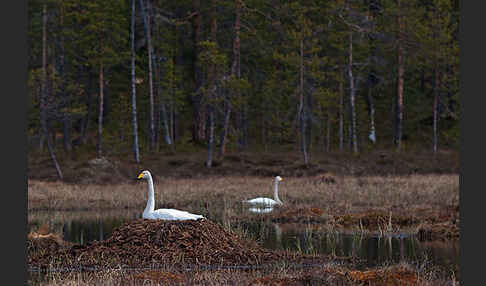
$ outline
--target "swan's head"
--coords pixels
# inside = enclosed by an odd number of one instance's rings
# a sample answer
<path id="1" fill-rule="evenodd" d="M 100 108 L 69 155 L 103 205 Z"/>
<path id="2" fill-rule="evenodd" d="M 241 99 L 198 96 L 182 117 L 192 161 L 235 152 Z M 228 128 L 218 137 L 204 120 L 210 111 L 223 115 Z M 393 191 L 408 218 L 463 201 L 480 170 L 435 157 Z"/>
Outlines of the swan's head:
<path id="1" fill-rule="evenodd" d="M 280 176 L 276 176 L 275 179 L 277 181 L 282 181 L 283 180 Z"/>
<path id="2" fill-rule="evenodd" d="M 142 171 L 138 176 L 137 179 L 147 179 L 151 177 L 151 175 L 149 171 L 147 170 Z"/>

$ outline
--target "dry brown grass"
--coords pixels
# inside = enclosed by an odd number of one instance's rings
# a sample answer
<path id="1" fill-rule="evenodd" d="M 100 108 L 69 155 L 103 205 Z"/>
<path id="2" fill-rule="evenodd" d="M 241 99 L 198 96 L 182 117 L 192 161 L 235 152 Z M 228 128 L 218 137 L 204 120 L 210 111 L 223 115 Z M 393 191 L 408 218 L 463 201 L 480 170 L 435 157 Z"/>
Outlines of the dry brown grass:
<path id="1" fill-rule="evenodd" d="M 459 175 L 436 175 L 384 176 L 358 177 L 333 175 L 293 178 L 285 178 L 279 185 L 280 197 L 285 205 L 266 215 L 257 215 L 248 213 L 243 200 L 260 196 L 272 197 L 273 178 L 249 177 L 218 177 L 185 179 L 163 178 L 154 174 L 155 188 L 156 208 L 176 208 L 203 215 L 209 219 L 222 222 L 226 228 L 238 228 L 238 222 L 257 220 L 268 220 L 281 223 L 316 223 L 331 231 L 337 228 L 367 233 L 384 234 L 396 232 L 423 233 L 425 239 L 459 238 Z M 111 212 L 117 217 L 133 216 L 134 212 L 142 212 L 145 207 L 147 194 L 147 184 L 143 181 L 111 185 L 77 185 L 29 180 L 29 218 L 42 217 L 51 218 L 50 210 L 70 210 L 57 215 L 70 216 L 64 219 L 91 216 L 106 216 Z M 246 235 L 243 228 L 241 234 Z"/>
<path id="2" fill-rule="evenodd" d="M 286 207 L 294 208 L 303 207 L 312 207 L 323 209 L 325 213 L 339 214 L 354 213 L 370 210 L 395 211 L 403 210 L 410 211 L 424 209 L 440 209 L 446 207 L 457 207 L 459 203 L 459 175 L 411 175 L 409 176 L 373 176 L 369 177 L 335 176 L 335 183 L 325 183 L 320 176 L 295 178 L 286 178 L 279 184 L 279 195 Z M 208 212 L 233 208 L 243 200 L 260 196 L 272 197 L 272 178 L 249 177 L 219 177 L 184 179 L 162 178 L 155 175 L 154 181 L 156 192 L 156 208 L 168 207 L 182 208 L 190 211 L 197 210 Z M 77 185 L 29 180 L 28 185 L 28 210 L 84 210 L 121 209 L 143 209 L 146 203 L 147 189 L 146 181 L 109 185 Z"/>
<path id="3" fill-rule="evenodd" d="M 437 272 L 432 269 L 419 270 L 409 265 L 403 265 L 380 267 L 361 271 L 351 268 L 327 264 L 315 267 L 297 268 L 290 265 L 283 265 L 265 269 L 251 269 L 247 270 L 235 269 L 229 269 L 182 271 L 175 270 L 168 266 L 164 269 L 140 270 L 129 271 L 117 269 L 91 272 L 50 273 L 42 279 L 30 280 L 30 285 L 64 285 L 73 286 L 96 285 L 391 285 L 460 285 L 455 276 Z"/>

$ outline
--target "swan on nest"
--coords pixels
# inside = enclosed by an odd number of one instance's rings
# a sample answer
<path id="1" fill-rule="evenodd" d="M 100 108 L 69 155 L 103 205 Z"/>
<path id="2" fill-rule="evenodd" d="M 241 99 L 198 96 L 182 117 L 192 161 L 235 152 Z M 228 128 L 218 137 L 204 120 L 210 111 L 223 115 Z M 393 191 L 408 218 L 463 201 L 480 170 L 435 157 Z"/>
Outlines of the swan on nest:
<path id="1" fill-rule="evenodd" d="M 196 220 L 204 217 L 201 215 L 194 214 L 184 211 L 173 209 L 160 209 L 154 210 L 155 206 L 154 193 L 154 189 L 153 180 L 151 174 L 148 170 L 144 170 L 138 175 L 137 179 L 143 179 L 147 180 L 148 186 L 148 197 L 147 204 L 142 216 L 145 219 L 151 219 L 174 220 Z"/>

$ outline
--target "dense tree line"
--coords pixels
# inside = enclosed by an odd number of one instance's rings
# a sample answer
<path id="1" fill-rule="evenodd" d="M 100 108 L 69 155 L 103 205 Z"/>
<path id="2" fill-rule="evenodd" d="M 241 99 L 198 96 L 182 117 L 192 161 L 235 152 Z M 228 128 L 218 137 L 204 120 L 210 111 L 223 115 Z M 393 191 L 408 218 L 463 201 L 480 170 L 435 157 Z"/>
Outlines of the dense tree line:
<path id="1" fill-rule="evenodd" d="M 132 150 L 136 161 L 143 160 L 143 153 L 166 149 L 176 153 L 178 145 L 204 146 L 208 151 L 207 167 L 211 167 L 214 156 L 223 157 L 227 147 L 240 151 L 253 147 L 261 147 L 267 150 L 273 146 L 291 144 L 302 153 L 303 162 L 309 163 L 311 153 L 346 149 L 356 153 L 391 144 L 399 151 L 406 142 L 426 142 L 421 146 L 435 152 L 440 145 L 457 146 L 459 134 L 459 57 L 458 36 L 459 4 L 457 0 L 333 0 L 325 1 L 297 0 L 172 1 L 142 0 L 31 0 L 28 4 L 29 63 L 28 70 L 29 100 L 29 135 L 42 151 L 45 143 L 55 163 L 55 152 L 69 152 L 81 145 L 95 145 L 97 157 L 116 150 Z"/>

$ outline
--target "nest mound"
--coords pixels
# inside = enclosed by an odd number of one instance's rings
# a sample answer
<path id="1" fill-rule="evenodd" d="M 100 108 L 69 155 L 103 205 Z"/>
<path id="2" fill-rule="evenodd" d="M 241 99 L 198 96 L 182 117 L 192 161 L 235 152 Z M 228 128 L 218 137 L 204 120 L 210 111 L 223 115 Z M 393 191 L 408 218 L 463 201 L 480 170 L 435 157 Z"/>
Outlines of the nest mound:
<path id="1" fill-rule="evenodd" d="M 70 247 L 70 243 L 63 240 L 59 235 L 50 233 L 44 234 L 33 232 L 28 234 L 27 239 L 28 264 L 37 261 L 51 261 L 52 257 L 52 254 L 66 251 Z"/>
<path id="2" fill-rule="evenodd" d="M 117 228 L 108 239 L 70 247 L 67 251 L 61 250 L 52 255 L 71 258 L 62 261 L 71 261 L 78 266 L 88 266 L 106 267 L 123 265 L 133 267 L 160 265 L 234 265 L 253 265 L 278 260 L 280 255 L 260 247 L 256 242 L 243 240 L 235 233 L 225 230 L 222 226 L 205 219 L 181 221 L 148 220 L 138 219 Z M 47 260 L 31 261 L 38 266 L 46 266 Z"/>

